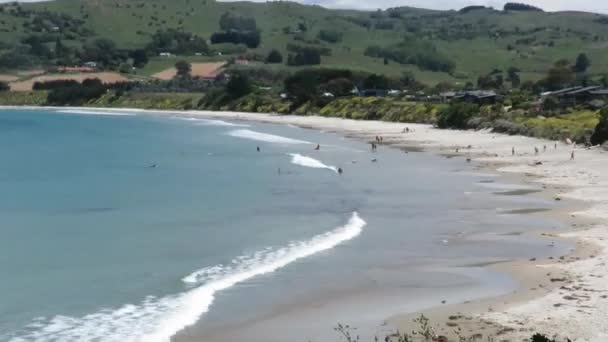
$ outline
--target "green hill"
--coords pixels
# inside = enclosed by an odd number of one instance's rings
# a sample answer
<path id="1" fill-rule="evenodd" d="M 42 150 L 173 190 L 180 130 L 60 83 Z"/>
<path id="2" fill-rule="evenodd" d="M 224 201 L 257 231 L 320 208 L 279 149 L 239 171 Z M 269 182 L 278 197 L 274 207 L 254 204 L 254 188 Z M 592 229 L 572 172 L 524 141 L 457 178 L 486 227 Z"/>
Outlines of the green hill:
<path id="1" fill-rule="evenodd" d="M 52 52 L 54 44 L 48 36 L 59 37 L 64 45 L 77 48 L 99 37 L 113 40 L 120 49 L 144 48 L 157 30 L 172 29 L 191 33 L 207 39 L 220 30 L 220 17 L 225 13 L 254 18 L 261 35 L 261 45 L 252 49 L 223 44 L 210 46 L 217 60 L 217 51 L 224 51 L 224 58 L 232 53 L 263 57 L 272 49 L 278 49 L 286 57 L 294 47 L 311 47 L 328 51 L 321 58 L 321 66 L 341 67 L 397 76 L 408 70 L 425 83 L 445 81 L 464 83 L 497 69 L 504 71 L 511 67 L 519 68 L 523 80 L 540 78 L 555 61 L 566 58 L 573 61 L 579 53 L 586 53 L 593 63 L 588 73 L 597 75 L 608 73 L 608 17 L 597 14 L 574 12 L 549 13 L 533 11 L 500 11 L 488 9 L 473 9 L 469 11 L 434 11 L 407 7 L 375 12 L 336 10 L 287 2 L 252 3 L 246 2 L 217 2 L 210 0 L 58 0 L 47 2 L 2 5 L 0 15 L 0 46 L 4 51 L 33 48 L 23 44 L 27 37 L 46 35 L 44 43 Z M 166 65 L 172 65 L 175 61 L 152 58 L 150 67 L 142 69 L 144 73 L 156 71 Z M 292 70 L 299 68 L 282 64 L 271 67 Z M 203 59 L 211 56 L 190 57 Z"/>

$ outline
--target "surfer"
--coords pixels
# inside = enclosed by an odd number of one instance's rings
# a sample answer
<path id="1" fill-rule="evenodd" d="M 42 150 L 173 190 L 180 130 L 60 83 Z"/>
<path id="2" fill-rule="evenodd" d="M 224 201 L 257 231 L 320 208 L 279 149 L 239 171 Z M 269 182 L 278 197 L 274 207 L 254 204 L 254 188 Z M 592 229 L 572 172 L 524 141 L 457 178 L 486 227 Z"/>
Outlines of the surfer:
<path id="1" fill-rule="evenodd" d="M 154 163 L 150 165 L 149 168 L 155 168 L 158 166 L 156 165 L 158 164 Z"/>
<path id="2" fill-rule="evenodd" d="M 318 150 L 316 151 L 320 150 L 320 146 L 321 145 L 317 144 L 314 150 Z"/>
<path id="3" fill-rule="evenodd" d="M 343 173 L 343 170 L 340 166 L 338 169 L 338 173 L 341 174 Z"/>
<path id="4" fill-rule="evenodd" d="M 256 148 L 258 153 L 259 151 L 260 153 L 260 148 L 258 145 Z"/>

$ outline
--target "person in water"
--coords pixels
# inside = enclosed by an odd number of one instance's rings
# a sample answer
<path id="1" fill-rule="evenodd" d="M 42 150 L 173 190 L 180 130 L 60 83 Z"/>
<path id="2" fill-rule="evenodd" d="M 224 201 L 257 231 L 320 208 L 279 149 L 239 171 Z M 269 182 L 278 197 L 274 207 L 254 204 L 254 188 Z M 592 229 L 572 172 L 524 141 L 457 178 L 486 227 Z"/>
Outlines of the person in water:
<path id="1" fill-rule="evenodd" d="M 260 148 L 258 145 L 256 148 L 258 153 L 259 151 L 260 153 Z"/>
<path id="2" fill-rule="evenodd" d="M 320 146 L 318 143 L 317 146 L 316 145 L 315 150 L 318 150 L 316 151 L 320 150 Z"/>
<path id="3" fill-rule="evenodd" d="M 339 167 L 338 169 L 338 173 L 341 174 L 343 173 L 343 169 Z"/>

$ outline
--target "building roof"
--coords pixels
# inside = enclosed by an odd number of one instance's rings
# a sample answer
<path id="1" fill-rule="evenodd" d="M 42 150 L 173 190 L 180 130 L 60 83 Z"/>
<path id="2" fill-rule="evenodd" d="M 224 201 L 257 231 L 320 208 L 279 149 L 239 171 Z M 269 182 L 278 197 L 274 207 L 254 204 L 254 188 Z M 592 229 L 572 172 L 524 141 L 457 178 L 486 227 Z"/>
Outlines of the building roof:
<path id="1" fill-rule="evenodd" d="M 590 94 L 595 95 L 608 95 L 608 88 L 603 88 L 605 89 L 599 89 L 591 91 L 590 90 Z"/>
<path id="2" fill-rule="evenodd" d="M 468 91 L 457 93 L 456 96 L 457 98 L 470 97 L 474 97 L 478 99 L 493 97 L 497 96 L 497 93 L 493 91 L 479 90 L 475 90 L 473 91 Z"/>
<path id="3" fill-rule="evenodd" d="M 566 96 L 575 95 L 588 92 L 599 89 L 601 87 L 597 86 L 592 86 L 588 87 L 585 87 L 559 94 L 562 96 Z"/>

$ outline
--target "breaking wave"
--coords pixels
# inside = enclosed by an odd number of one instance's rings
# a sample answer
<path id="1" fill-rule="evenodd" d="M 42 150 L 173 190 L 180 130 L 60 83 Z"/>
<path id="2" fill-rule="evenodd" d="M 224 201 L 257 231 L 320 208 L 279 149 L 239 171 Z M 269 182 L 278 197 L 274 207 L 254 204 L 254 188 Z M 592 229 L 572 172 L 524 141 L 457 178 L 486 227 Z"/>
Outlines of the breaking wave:
<path id="1" fill-rule="evenodd" d="M 329 166 L 316 159 L 298 154 L 289 154 L 292 158 L 292 163 L 298 165 L 311 168 L 328 169 L 338 173 L 338 169 L 334 166 Z"/>
<path id="2" fill-rule="evenodd" d="M 214 300 L 215 294 L 254 277 L 273 272 L 295 261 L 332 248 L 359 235 L 366 223 L 355 211 L 347 224 L 325 233 L 317 235 L 307 241 L 294 241 L 281 248 L 267 248 L 249 256 L 240 256 L 227 265 L 218 265 L 201 269 L 181 279 L 190 289 L 182 293 L 160 298 L 150 296 L 138 305 L 127 304 L 117 309 L 106 309 L 80 318 L 63 316 L 57 316 L 51 319 L 39 318 L 33 321 L 17 336 L 8 339 L 12 342 L 39 341 L 77 341 L 132 342 L 138 341 L 153 342 L 169 341 L 171 336 L 186 327 L 195 323 L 199 317 L 208 311 Z"/>
<path id="3" fill-rule="evenodd" d="M 249 130 L 250 129 L 238 129 L 238 130 L 229 131 L 228 135 L 235 137 L 265 142 L 283 144 L 311 144 L 311 142 L 301 140 L 293 139 L 281 136 Z"/>

